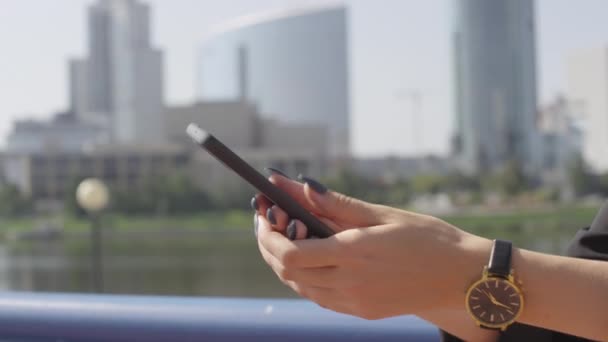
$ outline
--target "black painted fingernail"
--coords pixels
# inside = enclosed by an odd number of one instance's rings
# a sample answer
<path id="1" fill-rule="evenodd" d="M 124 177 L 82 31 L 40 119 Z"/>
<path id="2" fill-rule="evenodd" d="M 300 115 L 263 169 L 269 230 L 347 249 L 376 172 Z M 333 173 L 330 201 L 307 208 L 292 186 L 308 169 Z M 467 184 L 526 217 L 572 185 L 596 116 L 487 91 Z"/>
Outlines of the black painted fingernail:
<path id="1" fill-rule="evenodd" d="M 268 208 L 267 212 L 266 214 L 267 218 L 272 225 L 275 225 L 277 223 L 276 219 L 272 210 L 272 208 Z"/>
<path id="2" fill-rule="evenodd" d="M 291 220 L 288 225 L 286 229 L 286 234 L 289 240 L 295 240 L 297 236 L 296 222 L 295 220 Z"/>
<path id="3" fill-rule="evenodd" d="M 306 184 L 307 184 L 316 192 L 320 194 L 324 194 L 326 193 L 328 189 L 323 185 L 317 181 L 311 178 L 307 177 L 304 176 L 300 174 L 297 178 Z"/>
<path id="4" fill-rule="evenodd" d="M 254 214 L 254 234 L 257 239 L 258 235 L 258 214 L 256 214 L 258 213 Z"/>
<path id="5" fill-rule="evenodd" d="M 269 167 L 264 168 L 271 174 L 269 175 L 276 174 L 280 175 L 286 178 L 291 178 L 288 176 L 283 172 L 282 171 L 275 168 Z"/>
<path id="6" fill-rule="evenodd" d="M 259 209 L 259 206 L 255 197 L 255 195 L 251 200 L 250 204 L 251 204 L 252 209 L 256 211 Z"/>

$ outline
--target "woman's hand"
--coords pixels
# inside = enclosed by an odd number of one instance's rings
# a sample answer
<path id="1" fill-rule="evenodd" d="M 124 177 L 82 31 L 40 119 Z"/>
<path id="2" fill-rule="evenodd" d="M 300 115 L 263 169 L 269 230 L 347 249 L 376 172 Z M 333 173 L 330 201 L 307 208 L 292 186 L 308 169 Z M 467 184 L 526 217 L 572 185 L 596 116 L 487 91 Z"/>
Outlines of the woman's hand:
<path id="1" fill-rule="evenodd" d="M 465 290 L 476 280 L 480 278 L 483 268 L 487 263 L 492 244 L 489 240 L 469 234 L 436 218 L 364 202 L 327 190 L 315 181 L 303 177 L 304 184 L 276 175 L 271 176 L 271 181 L 328 224 L 337 234 L 325 239 L 303 239 L 306 235 L 306 227 L 300 222 L 290 220 L 286 213 L 258 194 L 254 201 L 259 248 L 264 258 L 282 281 L 300 294 L 332 310 L 370 319 L 405 314 L 416 314 L 465 340 L 484 341 L 496 340 L 496 332 L 477 328 L 464 309 Z M 511 264 L 517 279 L 523 283 L 526 308 L 519 317 L 518 322 L 596 340 L 606 340 L 608 329 L 605 321 L 608 298 L 608 262 L 570 258 L 533 252 L 514 247 Z"/>
<path id="2" fill-rule="evenodd" d="M 466 233 L 436 218 L 360 201 L 326 189 L 314 180 L 303 178 L 304 184 L 274 174 L 269 180 L 293 197 L 303 206 L 322 220 L 336 232 L 334 236 L 324 239 L 303 239 L 308 234 L 302 222 L 290 219 L 285 212 L 272 204 L 261 195 L 257 195 L 253 202 L 256 212 L 258 242 L 262 256 L 282 281 L 298 293 L 329 309 L 369 319 L 374 319 L 403 314 L 425 312 L 437 307 L 462 309 L 464 301 L 464 293 L 471 279 L 479 276 L 491 247 L 490 241 Z M 486 257 L 479 258 L 480 253 Z"/>

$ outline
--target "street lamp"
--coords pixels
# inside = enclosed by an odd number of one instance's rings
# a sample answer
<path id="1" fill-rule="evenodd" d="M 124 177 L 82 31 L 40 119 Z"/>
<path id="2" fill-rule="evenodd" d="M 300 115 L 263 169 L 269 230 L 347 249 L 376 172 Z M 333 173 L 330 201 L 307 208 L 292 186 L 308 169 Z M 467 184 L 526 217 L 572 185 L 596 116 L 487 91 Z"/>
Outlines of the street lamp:
<path id="1" fill-rule="evenodd" d="M 76 192 L 76 198 L 79 205 L 87 212 L 91 222 L 91 278 L 94 290 L 99 293 L 103 292 L 103 279 L 102 256 L 102 238 L 99 220 L 100 213 L 106 208 L 109 202 L 109 192 L 107 187 L 101 180 L 94 178 L 89 178 L 82 181 L 78 186 Z"/>

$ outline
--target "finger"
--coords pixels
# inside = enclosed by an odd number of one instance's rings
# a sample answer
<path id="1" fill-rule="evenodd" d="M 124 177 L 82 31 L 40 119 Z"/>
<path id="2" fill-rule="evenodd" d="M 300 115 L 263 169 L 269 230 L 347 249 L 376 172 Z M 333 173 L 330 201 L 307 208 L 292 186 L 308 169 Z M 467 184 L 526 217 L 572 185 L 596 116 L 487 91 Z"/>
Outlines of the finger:
<path id="1" fill-rule="evenodd" d="M 346 303 L 348 302 L 340 291 L 333 288 L 329 288 L 322 284 L 319 286 L 312 285 L 288 279 L 289 275 L 284 272 L 284 269 L 278 260 L 260 244 L 260 252 L 265 260 L 273 270 L 282 283 L 288 286 L 301 296 L 310 299 L 322 307 L 339 312 L 351 314 L 351 311 Z"/>
<path id="2" fill-rule="evenodd" d="M 377 205 L 356 199 L 340 193 L 329 190 L 324 186 L 312 178 L 301 176 L 299 177 L 304 183 L 304 187 L 303 191 L 308 203 L 316 209 L 313 210 L 320 215 L 334 221 L 345 222 L 360 226 L 370 226 L 385 223 L 386 215 L 389 208 Z"/>
<path id="3" fill-rule="evenodd" d="M 293 240 L 299 240 L 306 239 L 308 236 L 308 230 L 306 226 L 300 221 L 295 219 L 288 222 L 290 223 L 287 226 L 286 231 L 286 235 L 288 239 Z"/>
<path id="4" fill-rule="evenodd" d="M 272 255 L 262 247 L 261 250 L 263 255 L 267 257 L 271 266 L 277 275 L 280 281 L 291 288 L 291 289 L 302 297 L 307 298 L 322 307 L 330 310 L 350 315 L 354 315 L 354 311 L 350 308 L 349 301 L 340 291 L 333 288 L 329 288 L 321 286 L 306 285 L 292 280 L 285 279 L 277 269 L 280 270 L 278 262 L 274 261 Z"/>
<path id="5" fill-rule="evenodd" d="M 272 225 L 273 229 L 282 233 L 285 233 L 288 224 L 289 218 L 286 212 L 277 206 L 275 204 L 267 210 L 267 218 Z"/>
<path id="6" fill-rule="evenodd" d="M 264 260 L 271 268 L 282 282 L 291 287 L 298 292 L 298 288 L 303 286 L 310 287 L 327 288 L 325 289 L 333 288 L 330 285 L 337 283 L 329 280 L 334 278 L 336 272 L 333 271 L 333 268 L 316 268 L 312 269 L 308 268 L 302 269 L 287 269 L 269 252 L 265 248 L 262 244 L 258 244 L 260 252 Z"/>
<path id="7" fill-rule="evenodd" d="M 295 267 L 316 267 L 335 266 L 338 261 L 338 257 L 340 249 L 338 241 L 334 236 L 324 239 L 307 240 L 291 241 L 281 234 L 272 230 L 266 218 L 259 216 L 258 223 L 258 240 L 263 247 L 278 260 L 284 266 L 288 268 Z"/>
<path id="8" fill-rule="evenodd" d="M 319 209 L 311 203 L 304 193 L 304 186 L 303 184 L 279 175 L 274 174 L 270 177 L 270 181 L 272 182 L 288 194 L 307 210 L 316 215 L 318 219 L 319 219 L 335 232 L 343 231 L 350 228 L 348 225 L 342 226 L 332 221 L 321 216 L 321 213 Z"/>
<path id="9" fill-rule="evenodd" d="M 273 204 L 266 196 L 260 193 L 256 193 L 251 200 L 251 206 L 257 213 L 261 215 L 265 215 L 268 208 L 272 206 Z"/>
<path id="10" fill-rule="evenodd" d="M 277 276 L 281 282 L 291 287 L 295 290 L 296 288 L 292 285 L 296 284 L 292 281 L 287 279 L 284 275 L 284 268 L 276 258 L 271 254 L 258 242 L 259 249 L 262 256 L 264 260 L 270 267 Z"/>
<path id="11" fill-rule="evenodd" d="M 325 217 L 335 221 L 344 222 L 354 225 L 360 226 L 373 225 L 384 223 L 384 214 L 386 207 L 376 205 L 355 199 L 334 191 L 329 190 L 324 186 L 314 179 L 302 176 L 298 177 L 305 183 L 303 184 L 287 178 L 273 174 L 269 180 L 291 196 L 307 210 L 319 216 Z"/>
<path id="12" fill-rule="evenodd" d="M 281 170 L 277 168 L 269 167 L 265 167 L 265 171 L 271 176 L 272 175 L 276 175 L 281 176 L 285 178 L 289 179 L 291 178 L 287 175 Z"/>
<path id="13" fill-rule="evenodd" d="M 289 195 L 307 210 L 314 213 L 317 213 L 317 208 L 312 205 L 308 200 L 304 194 L 304 185 L 297 181 L 276 174 L 272 174 L 269 178 L 269 181 L 274 184 Z"/>

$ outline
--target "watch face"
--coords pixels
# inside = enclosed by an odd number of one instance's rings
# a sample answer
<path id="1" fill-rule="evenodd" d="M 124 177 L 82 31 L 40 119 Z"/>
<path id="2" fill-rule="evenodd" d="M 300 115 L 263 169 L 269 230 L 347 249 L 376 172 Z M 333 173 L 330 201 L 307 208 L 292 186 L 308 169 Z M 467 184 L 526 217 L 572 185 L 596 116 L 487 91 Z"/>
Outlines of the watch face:
<path id="1" fill-rule="evenodd" d="M 487 278 L 477 282 L 470 287 L 466 297 L 466 301 L 467 308 L 472 316 L 485 326 L 490 327 L 504 327 L 514 322 L 517 317 L 523 308 L 523 298 L 518 288 L 505 279 L 499 278 Z"/>

